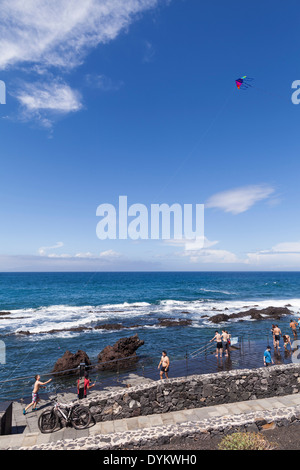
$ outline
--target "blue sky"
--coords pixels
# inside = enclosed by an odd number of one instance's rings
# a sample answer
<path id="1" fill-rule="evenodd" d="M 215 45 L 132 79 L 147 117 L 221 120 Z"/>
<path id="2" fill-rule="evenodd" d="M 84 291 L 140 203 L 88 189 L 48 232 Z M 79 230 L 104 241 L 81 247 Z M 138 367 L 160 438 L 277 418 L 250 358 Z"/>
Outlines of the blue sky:
<path id="1" fill-rule="evenodd" d="M 0 2 L 0 79 L 6 83 L 7 102 L 0 106 L 1 164 L 1 229 L 0 271 L 81 270 L 300 270 L 299 173 L 299 141 L 300 107 L 292 103 L 292 82 L 300 78 L 298 38 L 299 2 L 295 0 L 240 3 L 231 0 L 208 2 L 196 0 L 88 0 L 82 5 L 74 0 L 48 1 L 29 0 L 25 3 L 12 0 Z M 99 240 L 96 235 L 96 208 L 103 203 L 117 204 L 120 195 L 127 195 L 129 204 L 141 203 L 149 207 L 154 203 L 205 204 L 205 245 L 203 249 L 188 250 L 185 243 L 148 240 Z M 243 75 L 254 77 L 255 88 L 237 91 L 234 80 Z"/>

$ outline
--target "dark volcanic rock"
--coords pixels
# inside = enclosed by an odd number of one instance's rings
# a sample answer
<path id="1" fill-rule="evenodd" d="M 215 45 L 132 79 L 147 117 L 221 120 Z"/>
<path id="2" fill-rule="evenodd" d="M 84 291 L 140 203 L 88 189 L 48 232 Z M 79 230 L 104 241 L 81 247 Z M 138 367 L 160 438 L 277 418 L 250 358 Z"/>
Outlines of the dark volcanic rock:
<path id="1" fill-rule="evenodd" d="M 229 320 L 230 316 L 226 314 L 218 314 L 211 317 L 210 316 L 210 321 L 214 323 L 218 323 L 225 322 Z"/>
<path id="2" fill-rule="evenodd" d="M 74 354 L 67 350 L 62 357 L 58 359 L 52 371 L 54 373 L 61 373 L 61 375 L 65 375 L 74 373 L 76 371 L 72 371 L 69 369 L 76 369 L 81 363 L 85 363 L 87 367 L 92 364 L 87 354 L 83 350 L 79 350 Z"/>
<path id="3" fill-rule="evenodd" d="M 104 324 L 95 326 L 94 329 L 99 330 L 97 329 L 114 330 L 119 330 L 125 327 L 123 325 L 118 323 L 119 324 Z"/>
<path id="4" fill-rule="evenodd" d="M 110 345 L 106 347 L 99 353 L 98 358 L 98 367 L 102 370 L 114 370 L 126 368 L 131 365 L 137 361 L 136 350 L 144 344 L 144 341 L 139 339 L 137 334 L 130 337 L 122 338 L 116 342 L 113 346 Z M 113 361 L 114 362 L 106 363 L 109 361 Z M 123 360 L 127 358 L 131 359 Z"/>
<path id="5" fill-rule="evenodd" d="M 229 315 L 225 314 L 221 314 L 210 317 L 210 321 L 214 323 L 218 323 L 225 322 L 231 319 L 242 318 L 250 316 L 253 320 L 261 320 L 265 318 L 269 318 L 274 320 L 279 319 L 284 315 L 290 315 L 293 313 L 286 307 L 273 307 L 271 306 L 266 308 L 259 310 L 252 308 L 246 311 L 233 314 Z"/>

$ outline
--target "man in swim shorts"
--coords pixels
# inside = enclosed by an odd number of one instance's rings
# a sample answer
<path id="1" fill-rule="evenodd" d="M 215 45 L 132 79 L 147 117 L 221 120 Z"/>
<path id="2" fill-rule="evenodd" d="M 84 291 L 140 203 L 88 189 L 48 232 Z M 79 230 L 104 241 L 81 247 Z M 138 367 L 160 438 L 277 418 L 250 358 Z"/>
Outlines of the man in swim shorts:
<path id="1" fill-rule="evenodd" d="M 278 350 L 280 349 L 279 344 L 281 334 L 282 334 L 280 329 L 277 324 L 276 326 L 275 324 L 275 328 L 273 329 L 274 339 L 274 347 L 278 349 Z"/>
<path id="2" fill-rule="evenodd" d="M 220 352 L 220 357 L 222 357 L 223 352 L 222 335 L 217 331 L 216 330 L 214 338 L 211 339 L 210 342 L 215 341 L 216 341 L 216 356 L 217 358 Z"/>
<path id="3" fill-rule="evenodd" d="M 224 345 L 225 355 L 227 358 L 228 356 L 230 343 L 230 339 L 231 335 L 225 330 L 222 330 L 222 337 Z"/>
<path id="4" fill-rule="evenodd" d="M 160 362 L 158 366 L 158 370 L 160 367 L 160 378 L 162 381 L 163 377 L 163 374 L 165 374 L 165 376 L 168 380 L 168 375 L 170 363 L 168 356 L 166 351 L 162 351 L 162 356 Z"/>
<path id="5" fill-rule="evenodd" d="M 40 375 L 36 375 L 35 378 L 35 382 L 32 394 L 32 400 L 30 404 L 24 409 L 23 410 L 23 414 L 25 415 L 28 409 L 32 406 L 34 406 L 33 411 L 36 411 L 37 409 L 37 404 L 40 400 L 39 396 L 39 392 L 40 388 L 45 388 L 44 386 L 53 380 L 51 379 L 49 379 L 49 380 L 45 382 L 41 382 L 40 379 Z"/>

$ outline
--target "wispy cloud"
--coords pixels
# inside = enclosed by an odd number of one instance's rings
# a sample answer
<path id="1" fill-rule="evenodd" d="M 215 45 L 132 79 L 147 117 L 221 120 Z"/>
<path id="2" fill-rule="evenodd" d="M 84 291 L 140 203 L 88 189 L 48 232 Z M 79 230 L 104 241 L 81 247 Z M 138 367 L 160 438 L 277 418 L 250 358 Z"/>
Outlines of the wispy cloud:
<path id="1" fill-rule="evenodd" d="M 155 50 L 153 45 L 149 41 L 145 41 L 144 51 L 143 62 L 146 63 L 152 62 L 154 58 L 155 54 Z"/>
<path id="2" fill-rule="evenodd" d="M 98 254 L 94 254 L 90 252 L 79 252 L 74 254 L 66 253 L 58 253 L 54 251 L 63 247 L 65 243 L 61 242 L 57 242 L 57 243 L 51 246 L 44 246 L 39 248 L 38 253 L 41 257 L 56 259 L 60 258 L 61 259 L 79 259 L 96 260 L 111 261 L 123 258 L 122 254 L 111 249 L 109 250 L 103 251 Z"/>
<path id="3" fill-rule="evenodd" d="M 82 107 L 79 94 L 73 90 L 66 83 L 52 82 L 50 83 L 38 82 L 36 83 L 24 84 L 25 87 L 16 92 L 16 97 L 20 102 L 28 111 L 33 112 L 44 110 L 66 113 L 79 110 Z"/>
<path id="4" fill-rule="evenodd" d="M 62 242 L 58 242 L 54 245 L 50 246 L 46 246 L 40 247 L 38 251 L 39 255 L 43 256 L 47 255 L 47 252 L 51 250 L 60 248 L 64 246 L 64 243 Z"/>
<path id="5" fill-rule="evenodd" d="M 2 0 L 0 6 L 0 47 L 1 51 L 0 62 L 0 69 L 4 69 L 10 66 L 27 63 L 41 65 L 48 67 L 72 68 L 81 64 L 86 54 L 93 48 L 100 44 L 104 44 L 114 39 L 134 21 L 140 13 L 156 6 L 161 2 L 157 0 L 86 0 L 82 2 L 75 0 L 25 0 Z"/>
<path id="6" fill-rule="evenodd" d="M 33 118 L 46 127 L 51 127 L 54 118 L 59 115 L 63 115 L 80 110 L 82 108 L 81 97 L 78 91 L 72 89 L 69 85 L 60 80 L 51 80 L 49 81 L 41 81 L 29 83 L 23 82 L 19 85 L 17 89 L 10 93 L 19 101 L 21 108 L 19 118 L 23 120 L 29 120 Z"/>
<path id="7" fill-rule="evenodd" d="M 244 212 L 248 210 L 255 204 L 258 202 L 268 198 L 274 193 L 274 188 L 268 185 L 251 185 L 233 189 L 215 194 L 209 198 L 205 205 L 208 208 L 216 208 L 236 215 Z"/>
<path id="8" fill-rule="evenodd" d="M 188 240 L 184 239 L 180 240 L 169 240 L 164 243 L 168 245 L 184 249 L 176 253 L 177 256 L 181 258 L 187 258 L 190 263 L 209 264 L 215 265 L 216 264 L 235 264 L 241 262 L 235 254 L 227 250 L 215 248 L 211 248 L 220 243 L 217 241 L 212 241 L 205 237 L 200 240 Z"/>
<path id="9" fill-rule="evenodd" d="M 246 264 L 250 265 L 263 266 L 267 267 L 272 266 L 273 268 L 284 269 L 296 268 L 299 269 L 300 265 L 300 240 L 295 242 L 283 242 L 276 245 L 268 250 L 264 250 L 253 252 L 247 254 Z"/>
<path id="10" fill-rule="evenodd" d="M 37 82 L 31 78 L 30 83 L 23 82 L 21 87 L 13 95 L 21 104 L 21 111 L 18 115 L 21 120 L 35 119 L 45 127 L 52 127 L 55 116 L 77 111 L 82 109 L 82 101 L 79 93 L 68 84 L 63 81 L 62 76 L 82 64 L 91 50 L 102 44 L 106 44 L 115 39 L 121 32 L 126 31 L 132 22 L 138 19 L 143 12 L 154 8 L 160 3 L 169 3 L 165 0 L 85 0 L 81 3 L 77 0 L 1 0 L 0 5 L 0 70 L 15 69 L 19 74 L 30 73 L 40 78 Z M 119 89 L 122 83 L 113 81 L 103 75 L 94 78 L 94 84 L 105 91 Z M 52 79 L 55 70 L 56 81 Z"/>
<path id="11" fill-rule="evenodd" d="M 104 92 L 118 91 L 124 84 L 124 82 L 120 80 L 113 80 L 110 78 L 102 74 L 98 75 L 95 75 L 90 74 L 86 75 L 86 81 L 87 85 L 91 87 L 96 88 Z"/>

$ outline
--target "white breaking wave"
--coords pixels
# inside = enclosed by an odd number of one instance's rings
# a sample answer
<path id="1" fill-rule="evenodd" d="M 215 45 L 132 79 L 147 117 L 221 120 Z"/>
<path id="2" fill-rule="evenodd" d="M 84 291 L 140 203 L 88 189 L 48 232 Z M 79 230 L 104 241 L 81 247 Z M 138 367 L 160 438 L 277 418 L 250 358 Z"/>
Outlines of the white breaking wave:
<path id="1" fill-rule="evenodd" d="M 294 316 L 300 311 L 300 298 L 294 299 L 269 299 L 253 301 L 237 300 L 220 301 L 214 300 L 181 300 L 165 299 L 155 303 L 142 302 L 111 304 L 96 306 L 84 306 L 57 305 L 38 307 L 40 308 L 10 310 L 10 314 L 0 317 L 0 334 L 9 334 L 27 331 L 32 334 L 46 334 L 54 330 L 58 330 L 55 334 L 77 334 L 69 330 L 76 328 L 93 328 L 97 325 L 115 323 L 120 323 L 125 327 L 137 325 L 141 328 L 162 328 L 158 323 L 158 318 L 188 319 L 193 321 L 192 327 L 212 326 L 208 318 L 219 313 L 231 314 L 246 311 L 252 308 L 261 309 L 271 306 L 276 307 L 288 306 Z M 100 333 L 105 333 L 112 330 L 96 330 Z M 230 321 L 239 321 L 235 319 Z"/>

